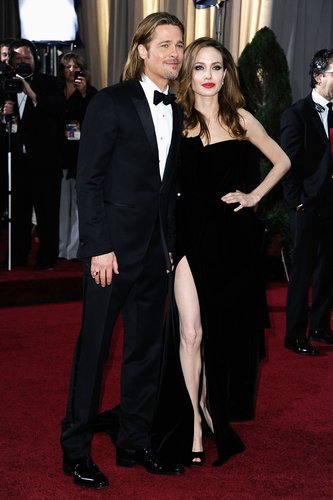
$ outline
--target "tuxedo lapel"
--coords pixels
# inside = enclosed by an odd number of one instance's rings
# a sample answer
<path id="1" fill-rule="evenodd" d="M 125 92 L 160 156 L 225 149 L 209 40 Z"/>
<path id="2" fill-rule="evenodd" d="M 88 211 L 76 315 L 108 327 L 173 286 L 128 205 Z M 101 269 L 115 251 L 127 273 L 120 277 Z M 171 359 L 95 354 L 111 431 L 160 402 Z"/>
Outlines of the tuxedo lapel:
<path id="1" fill-rule="evenodd" d="M 326 143 L 328 142 L 328 138 L 325 131 L 324 126 L 319 116 L 319 115 L 314 106 L 314 102 L 313 102 L 311 94 L 305 99 L 306 108 L 305 108 L 307 115 L 307 119 L 311 122 L 312 122 L 322 140 Z"/>
<path id="2" fill-rule="evenodd" d="M 142 124 L 143 129 L 153 153 L 158 159 L 159 155 L 155 129 L 149 106 L 143 90 L 139 82 L 136 82 L 136 90 L 134 96 L 132 97 L 132 101 L 136 109 Z M 174 103 L 172 103 L 173 117 L 173 128 L 170 146 L 168 156 L 166 162 L 162 183 L 166 180 L 173 169 L 176 152 L 178 148 L 179 137 L 180 133 L 181 119 L 179 107 Z"/>
<path id="3" fill-rule="evenodd" d="M 147 137 L 149 143 L 154 155 L 158 157 L 158 147 L 157 143 L 155 130 L 149 106 L 143 90 L 139 82 L 136 84 L 139 86 L 138 91 L 132 99 L 142 124 L 143 129 Z"/>
<path id="4" fill-rule="evenodd" d="M 34 107 L 32 100 L 28 97 L 27 97 L 24 108 L 23 113 L 21 120 L 22 123 L 24 123 L 27 119 L 31 113 Z"/>
<path id="5" fill-rule="evenodd" d="M 171 141 L 165 167 L 164 175 L 162 180 L 162 184 L 167 178 L 170 173 L 173 169 L 175 164 L 175 155 L 177 154 L 179 137 L 180 135 L 180 114 L 179 107 L 174 103 L 172 104 L 173 114 L 173 127 Z"/>
<path id="6" fill-rule="evenodd" d="M 34 109 L 34 105 L 31 99 L 32 98 L 27 97 L 22 117 L 22 122 L 23 122 L 30 116 Z M 35 74 L 30 82 L 30 83 L 32 90 L 36 93 L 37 97 L 39 92 L 40 86 L 40 79 L 38 74 Z M 43 126 L 43 124 L 40 125 Z"/>

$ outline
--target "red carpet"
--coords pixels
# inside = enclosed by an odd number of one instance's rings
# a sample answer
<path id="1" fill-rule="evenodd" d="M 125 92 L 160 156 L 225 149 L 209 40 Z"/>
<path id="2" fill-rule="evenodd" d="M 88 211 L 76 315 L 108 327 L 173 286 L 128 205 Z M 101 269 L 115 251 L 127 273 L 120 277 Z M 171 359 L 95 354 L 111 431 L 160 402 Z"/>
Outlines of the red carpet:
<path id="1" fill-rule="evenodd" d="M 17 305 L 56 302 L 70 300 L 80 300 L 82 296 L 82 263 L 78 261 L 69 261 L 59 258 L 53 270 L 34 271 L 33 267 L 36 262 L 36 253 L 38 246 L 37 240 L 33 236 L 31 249 L 26 266 L 14 267 L 9 271 L 8 269 L 7 250 L 7 230 L 0 226 L 0 261 L 2 265 L 0 268 L 0 307 Z"/>
<path id="2" fill-rule="evenodd" d="M 189 469 L 180 477 L 162 477 L 149 474 L 142 468 L 125 469 L 115 466 L 115 451 L 106 435 L 97 435 L 94 440 L 93 457 L 110 480 L 110 488 L 96 492 L 83 489 L 73 484 L 72 479 L 63 475 L 61 468 L 61 453 L 59 445 L 59 426 L 64 412 L 72 351 L 79 327 L 81 308 L 80 302 L 0 308 L 1 335 L 0 339 L 1 423 L 0 499 L 58 500 L 103 498 L 112 499 L 164 500 L 215 499 L 316 499 L 333 498 L 333 401 L 332 394 L 333 372 L 333 347 L 319 345 L 321 356 L 313 358 L 303 357 L 283 349 L 285 284 L 271 284 L 268 292 L 271 309 L 272 329 L 267 331 L 268 358 L 263 362 L 258 392 L 257 415 L 253 422 L 234 424 L 247 446 L 245 452 L 236 456 L 220 468 L 214 468 L 209 465 L 215 456 L 213 444 L 208 440 L 205 444 L 208 464 L 201 468 Z M 121 325 L 119 324 L 113 340 L 111 358 L 106 377 L 102 409 L 106 409 L 117 402 L 119 362 L 121 347 Z"/>

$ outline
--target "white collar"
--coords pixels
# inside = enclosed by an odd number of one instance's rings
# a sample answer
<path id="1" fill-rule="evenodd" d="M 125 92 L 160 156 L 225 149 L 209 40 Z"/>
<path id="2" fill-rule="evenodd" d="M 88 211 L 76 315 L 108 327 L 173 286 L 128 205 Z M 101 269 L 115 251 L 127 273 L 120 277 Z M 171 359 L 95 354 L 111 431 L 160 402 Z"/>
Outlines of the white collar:
<path id="1" fill-rule="evenodd" d="M 143 74 L 142 74 L 140 82 L 147 96 L 152 101 L 153 101 L 154 91 L 156 90 L 160 92 L 162 91 L 159 88 L 147 75 Z M 168 94 L 169 89 L 168 85 L 166 89 L 163 93 Z"/>
<path id="2" fill-rule="evenodd" d="M 322 106 L 326 109 L 327 104 L 333 101 L 330 101 L 321 96 L 314 88 L 312 91 L 312 98 L 314 102 Z"/>

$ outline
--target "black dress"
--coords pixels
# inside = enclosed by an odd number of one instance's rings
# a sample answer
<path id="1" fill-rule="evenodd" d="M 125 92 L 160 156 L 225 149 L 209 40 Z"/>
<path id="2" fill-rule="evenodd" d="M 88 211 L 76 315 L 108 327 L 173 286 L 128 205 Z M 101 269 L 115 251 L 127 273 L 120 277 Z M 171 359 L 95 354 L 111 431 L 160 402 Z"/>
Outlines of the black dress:
<path id="1" fill-rule="evenodd" d="M 195 283 L 199 299 L 203 332 L 202 352 L 207 384 L 207 402 L 213 422 L 218 457 L 213 465 L 220 465 L 234 454 L 244 450 L 244 444 L 228 422 L 253 419 L 255 411 L 255 395 L 259 361 L 264 355 L 264 328 L 268 326 L 268 319 L 265 286 L 262 270 L 263 227 L 252 208 L 234 212 L 235 205 L 228 205 L 221 201 L 221 196 L 237 189 L 249 193 L 259 182 L 259 173 L 257 151 L 248 141 L 229 140 L 204 146 L 199 136 L 182 139 L 179 179 L 180 192 L 177 209 L 177 243 L 175 261 L 176 265 L 185 256 L 188 261 Z M 185 462 L 191 450 L 193 435 L 193 411 L 180 367 L 178 321 L 175 304 L 171 301 L 167 323 L 165 348 L 159 397 L 153 436 L 153 443 L 160 456 L 166 460 Z"/>
<path id="2" fill-rule="evenodd" d="M 88 83 L 86 89 L 86 97 L 82 96 L 77 88 L 68 98 L 65 98 L 64 91 L 64 82 L 61 80 L 59 88 L 63 97 L 63 118 L 62 116 L 63 126 L 62 149 L 61 151 L 62 155 L 62 161 L 61 165 L 62 169 L 67 169 L 67 179 L 76 178 L 76 174 L 77 162 L 80 140 L 68 140 L 67 136 L 68 132 L 67 127 L 71 124 L 77 124 L 78 130 L 80 131 L 86 110 L 89 103 L 93 96 L 97 93 L 97 89 Z"/>

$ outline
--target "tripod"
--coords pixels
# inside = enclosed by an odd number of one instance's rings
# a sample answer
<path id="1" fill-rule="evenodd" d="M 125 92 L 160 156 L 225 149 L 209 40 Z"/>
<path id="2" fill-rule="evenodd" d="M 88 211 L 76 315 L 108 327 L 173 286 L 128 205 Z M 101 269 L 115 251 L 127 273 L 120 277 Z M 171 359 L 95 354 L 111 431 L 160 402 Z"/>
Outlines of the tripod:
<path id="1" fill-rule="evenodd" d="M 224 32 L 226 16 L 226 5 L 224 9 L 223 10 L 224 4 L 225 4 L 227 0 L 222 0 L 216 4 L 217 9 L 216 14 L 215 22 L 216 38 L 219 42 L 224 43 Z"/>
<path id="2" fill-rule="evenodd" d="M 12 150 L 12 115 L 8 115 L 6 118 L 6 127 L 8 130 L 8 150 L 7 157 L 8 179 L 8 270 L 10 271 L 12 268 L 12 264 L 11 260 L 12 254 Z"/>

